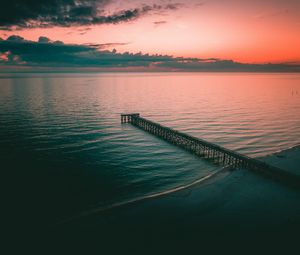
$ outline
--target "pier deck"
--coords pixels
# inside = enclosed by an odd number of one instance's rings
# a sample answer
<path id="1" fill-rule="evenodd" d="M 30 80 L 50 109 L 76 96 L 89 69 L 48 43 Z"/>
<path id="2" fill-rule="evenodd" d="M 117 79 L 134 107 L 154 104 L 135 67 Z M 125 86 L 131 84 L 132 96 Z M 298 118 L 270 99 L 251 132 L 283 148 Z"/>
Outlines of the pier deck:
<path id="1" fill-rule="evenodd" d="M 214 163 L 227 167 L 231 167 L 236 169 L 241 168 L 245 168 L 265 175 L 300 189 L 300 176 L 291 173 L 279 168 L 270 165 L 261 161 L 236 152 L 215 144 L 192 136 L 165 126 L 142 117 L 141 117 L 139 113 L 132 113 L 130 114 L 121 114 L 121 123 L 129 123 L 139 128 L 160 138 L 180 147 L 193 153 L 202 158 L 207 159 Z"/>

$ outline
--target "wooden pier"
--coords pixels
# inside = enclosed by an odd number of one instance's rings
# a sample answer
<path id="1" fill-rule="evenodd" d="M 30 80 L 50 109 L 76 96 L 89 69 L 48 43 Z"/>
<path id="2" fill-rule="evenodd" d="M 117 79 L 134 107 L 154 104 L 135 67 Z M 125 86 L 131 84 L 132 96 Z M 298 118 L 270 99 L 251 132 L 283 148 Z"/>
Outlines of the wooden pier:
<path id="1" fill-rule="evenodd" d="M 300 188 L 300 176 L 291 173 L 279 168 L 270 165 L 264 162 L 257 160 L 212 143 L 175 130 L 161 125 L 145 118 L 140 117 L 140 113 L 134 113 L 130 114 L 121 114 L 121 123 L 129 123 L 160 138 L 191 152 L 202 158 L 209 160 L 216 164 L 237 169 L 240 168 L 245 168 L 253 171 L 258 172 L 295 187 Z"/>

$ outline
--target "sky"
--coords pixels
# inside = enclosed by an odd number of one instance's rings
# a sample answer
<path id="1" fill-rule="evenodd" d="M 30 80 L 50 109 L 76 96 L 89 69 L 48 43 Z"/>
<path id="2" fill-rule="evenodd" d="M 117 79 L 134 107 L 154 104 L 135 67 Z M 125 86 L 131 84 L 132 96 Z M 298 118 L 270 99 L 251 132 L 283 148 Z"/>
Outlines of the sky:
<path id="1" fill-rule="evenodd" d="M 153 69 L 190 70 L 234 69 L 239 70 L 253 69 L 280 70 L 283 66 L 300 65 L 300 0 L 253 0 L 249 1 L 239 0 L 147 0 L 35 0 L 11 0 L 1 4 L 0 13 L 0 66 L 49 66 L 76 67 Z M 45 50 L 50 50 L 53 54 L 51 59 L 44 58 Z"/>

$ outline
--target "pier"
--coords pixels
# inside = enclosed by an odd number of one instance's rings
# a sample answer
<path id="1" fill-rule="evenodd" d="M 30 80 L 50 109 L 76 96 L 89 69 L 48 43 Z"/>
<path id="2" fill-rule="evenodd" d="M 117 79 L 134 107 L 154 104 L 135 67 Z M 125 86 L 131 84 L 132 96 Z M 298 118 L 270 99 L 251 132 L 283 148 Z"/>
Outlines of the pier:
<path id="1" fill-rule="evenodd" d="M 235 169 L 244 168 L 261 173 L 276 180 L 300 189 L 300 176 L 270 165 L 266 163 L 239 153 L 199 138 L 186 134 L 152 121 L 145 118 L 141 117 L 139 113 L 133 113 L 129 114 L 121 114 L 121 123 L 128 123 L 164 140 L 182 148 L 202 158 L 210 161 L 215 164 Z"/>

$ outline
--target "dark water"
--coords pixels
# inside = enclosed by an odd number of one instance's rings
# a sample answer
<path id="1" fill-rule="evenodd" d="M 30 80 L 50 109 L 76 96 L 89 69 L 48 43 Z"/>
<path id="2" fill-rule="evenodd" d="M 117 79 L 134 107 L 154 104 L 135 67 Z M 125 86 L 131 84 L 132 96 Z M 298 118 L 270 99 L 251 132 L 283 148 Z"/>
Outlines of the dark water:
<path id="1" fill-rule="evenodd" d="M 238 151 L 253 157 L 263 156 L 300 144 L 300 74 L 196 74 L 192 73 L 106 74 L 32 74 L 2 75 L 0 79 L 0 122 L 1 170 L 6 176 L 5 192 L 13 210 L 14 220 L 24 220 L 24 214 L 29 221 L 48 225 L 84 212 L 121 202 L 165 191 L 193 182 L 219 169 L 188 153 L 129 125 L 120 125 L 120 113 L 139 112 L 142 116 L 190 134 Z"/>

